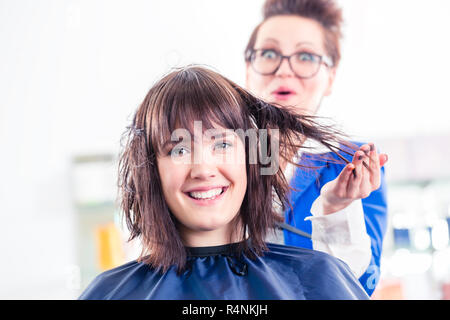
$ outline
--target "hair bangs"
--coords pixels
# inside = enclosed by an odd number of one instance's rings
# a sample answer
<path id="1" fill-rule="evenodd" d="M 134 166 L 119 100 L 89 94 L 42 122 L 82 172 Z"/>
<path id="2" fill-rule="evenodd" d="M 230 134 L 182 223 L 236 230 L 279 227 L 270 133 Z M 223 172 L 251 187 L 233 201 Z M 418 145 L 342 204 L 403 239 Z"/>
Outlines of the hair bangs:
<path id="1" fill-rule="evenodd" d="M 160 91 L 158 97 L 153 103 L 151 115 L 153 115 L 149 127 L 152 132 L 152 143 L 157 153 L 161 152 L 163 145 L 172 138 L 172 134 L 178 129 L 185 129 L 194 137 L 196 121 L 201 123 L 202 135 L 206 130 L 220 128 L 236 130 L 240 129 L 247 130 L 248 122 L 248 116 L 241 95 L 228 81 L 218 74 L 194 67 L 184 69 L 168 79 Z"/>

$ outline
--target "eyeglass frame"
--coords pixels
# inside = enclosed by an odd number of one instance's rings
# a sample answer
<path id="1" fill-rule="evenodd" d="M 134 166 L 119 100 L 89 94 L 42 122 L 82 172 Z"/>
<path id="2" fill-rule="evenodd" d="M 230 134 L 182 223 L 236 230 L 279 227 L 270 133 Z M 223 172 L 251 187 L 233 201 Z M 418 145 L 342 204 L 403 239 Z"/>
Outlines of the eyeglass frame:
<path id="1" fill-rule="evenodd" d="M 323 64 L 329 68 L 333 67 L 333 64 L 331 60 L 328 56 L 308 52 L 308 54 L 318 57 L 320 61 L 319 60 L 317 71 L 313 74 L 311 76 L 305 77 L 300 76 L 296 73 L 292 67 L 291 63 L 290 58 L 297 54 L 303 51 L 299 51 L 295 52 L 290 55 L 283 55 L 276 50 L 272 49 L 252 49 L 248 55 L 248 59 L 254 71 L 262 75 L 272 75 L 276 73 L 280 67 L 284 59 L 286 58 L 288 62 L 289 67 L 296 77 L 303 79 L 308 79 L 314 77 L 318 73 L 320 69 L 320 65 Z M 256 70 L 253 64 L 254 59 L 254 55 L 257 51 L 261 51 L 263 50 L 272 50 L 280 57 L 280 61 L 278 65 L 273 72 L 267 73 L 262 73 Z"/>

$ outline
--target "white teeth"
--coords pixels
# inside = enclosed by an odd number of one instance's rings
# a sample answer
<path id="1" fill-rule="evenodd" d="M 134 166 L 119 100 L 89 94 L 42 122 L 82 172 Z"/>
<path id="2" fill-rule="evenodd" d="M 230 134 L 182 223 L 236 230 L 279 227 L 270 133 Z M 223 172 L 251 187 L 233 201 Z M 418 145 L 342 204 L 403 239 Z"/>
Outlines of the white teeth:
<path id="1" fill-rule="evenodd" d="M 221 194 L 222 192 L 222 188 L 215 188 L 217 189 L 212 189 L 205 192 L 190 192 L 189 195 L 194 198 L 199 199 L 206 199 L 213 198 Z"/>

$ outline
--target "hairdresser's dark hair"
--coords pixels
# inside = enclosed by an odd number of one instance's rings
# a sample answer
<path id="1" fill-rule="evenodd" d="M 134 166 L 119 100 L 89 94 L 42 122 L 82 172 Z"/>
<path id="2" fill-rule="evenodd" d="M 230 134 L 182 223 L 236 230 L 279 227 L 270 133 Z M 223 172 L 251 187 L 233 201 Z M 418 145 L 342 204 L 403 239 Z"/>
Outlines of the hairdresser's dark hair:
<path id="1" fill-rule="evenodd" d="M 294 15 L 315 20 L 323 27 L 324 33 L 324 46 L 333 63 L 333 66 L 338 66 L 341 58 L 340 41 L 342 37 L 342 33 L 341 28 L 343 21 L 342 9 L 337 4 L 335 0 L 266 0 L 263 7 L 263 20 L 254 30 L 251 35 L 245 50 L 245 60 L 249 62 L 253 51 L 260 26 L 268 19 L 274 16 L 285 15 Z"/>
<path id="2" fill-rule="evenodd" d="M 177 229 L 177 220 L 170 210 L 163 195 L 160 176 L 157 167 L 157 156 L 161 151 L 162 143 L 170 139 L 171 133 L 178 128 L 192 129 L 194 121 L 202 121 L 203 130 L 210 129 L 218 125 L 227 129 L 241 129 L 245 132 L 249 129 L 268 129 L 268 146 L 273 138 L 272 129 L 279 129 L 280 157 L 290 162 L 285 155 L 293 155 L 302 146 L 297 144 L 303 137 L 314 140 L 334 152 L 341 150 L 340 144 L 344 140 L 338 138 L 338 132 L 329 127 L 319 125 L 314 122 L 312 117 L 299 115 L 263 102 L 238 85 L 215 72 L 199 66 L 190 66 L 172 72 L 165 76 L 152 87 L 134 115 L 132 123 L 128 128 L 123 137 L 126 141 L 120 156 L 119 167 L 119 181 L 120 205 L 130 232 L 130 239 L 141 238 L 143 250 L 138 260 L 165 271 L 171 266 L 175 265 L 180 273 L 185 267 L 187 252 Z M 260 169 L 266 166 L 259 163 L 253 165 L 249 160 L 249 152 L 246 152 L 247 190 L 240 209 L 239 216 L 244 227 L 239 238 L 244 239 L 247 232 L 251 240 L 251 251 L 246 240 L 242 242 L 241 253 L 261 255 L 266 248 L 265 237 L 267 233 L 280 219 L 273 208 L 274 193 L 280 199 L 283 211 L 288 204 L 287 195 L 289 187 L 281 169 L 272 175 L 260 175 Z M 248 151 L 248 139 L 244 139 L 244 143 Z"/>

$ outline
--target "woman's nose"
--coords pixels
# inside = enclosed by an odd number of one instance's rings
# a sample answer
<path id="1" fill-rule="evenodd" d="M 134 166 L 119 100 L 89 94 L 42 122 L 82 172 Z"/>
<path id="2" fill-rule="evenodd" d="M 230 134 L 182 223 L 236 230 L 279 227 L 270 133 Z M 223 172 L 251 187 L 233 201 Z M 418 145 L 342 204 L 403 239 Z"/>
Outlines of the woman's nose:
<path id="1" fill-rule="evenodd" d="M 280 65 L 275 74 L 276 76 L 283 77 L 295 76 L 290 66 L 289 61 L 287 58 L 283 58 Z"/>
<path id="2" fill-rule="evenodd" d="M 216 169 L 212 166 L 204 163 L 201 163 L 197 164 L 193 164 L 191 167 L 190 176 L 192 179 L 207 180 L 216 176 Z"/>
<path id="3" fill-rule="evenodd" d="M 193 159 L 190 170 L 190 177 L 193 179 L 203 179 L 201 180 L 212 178 L 216 176 L 217 172 L 217 166 L 214 162 L 214 158 L 206 152 L 206 154 L 203 154 L 197 158 Z"/>

